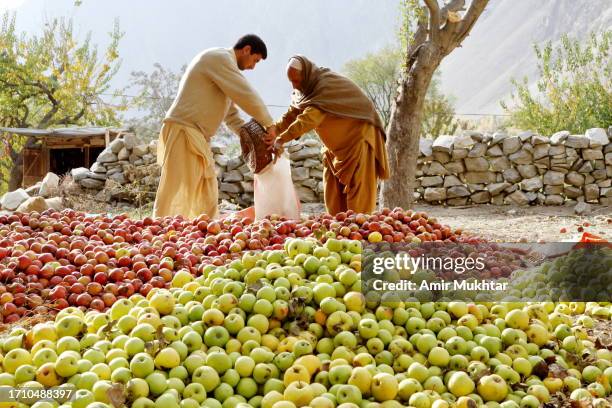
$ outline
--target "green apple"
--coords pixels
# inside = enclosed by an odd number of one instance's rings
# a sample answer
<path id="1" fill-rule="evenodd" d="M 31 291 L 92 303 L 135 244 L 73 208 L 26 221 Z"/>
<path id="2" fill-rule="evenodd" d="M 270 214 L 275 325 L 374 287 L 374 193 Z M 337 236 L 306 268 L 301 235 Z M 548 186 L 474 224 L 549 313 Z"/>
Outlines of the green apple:
<path id="1" fill-rule="evenodd" d="M 132 408 L 156 408 L 156 406 L 155 402 L 145 397 L 138 397 L 132 404 Z"/>
<path id="2" fill-rule="evenodd" d="M 313 392 L 308 383 L 301 381 L 295 381 L 288 385 L 283 394 L 284 399 L 291 402 L 297 406 L 301 407 L 306 406 L 311 402 L 314 397 Z"/>
<path id="3" fill-rule="evenodd" d="M 420 383 L 424 383 L 427 378 L 428 378 L 430 374 L 428 369 L 424 365 L 417 362 L 413 362 L 409 367 L 407 371 L 408 377 L 416 380 L 420 382 Z"/>
<path id="4" fill-rule="evenodd" d="M 183 366 L 186 368 L 190 375 L 194 373 L 196 369 L 204 365 L 205 363 L 205 354 L 201 354 L 196 351 L 192 353 L 187 357 L 183 360 Z"/>
<path id="5" fill-rule="evenodd" d="M 9 351 L 4 357 L 2 364 L 5 371 L 13 374 L 16 372 L 17 368 L 23 365 L 28 365 L 32 364 L 32 357 L 30 353 L 25 349 L 17 348 Z"/>
<path id="6" fill-rule="evenodd" d="M 416 408 L 420 408 L 431 407 L 432 402 L 427 393 L 423 392 L 417 392 L 413 394 L 412 394 L 409 399 L 408 401 L 410 405 Z"/>
<path id="7" fill-rule="evenodd" d="M 92 372 L 85 372 L 80 374 L 79 373 L 79 377 L 76 383 L 77 388 L 82 389 L 92 390 L 94 385 L 101 380 L 96 373 Z M 110 379 L 110 375 L 109 373 L 108 379 Z"/>
<path id="8" fill-rule="evenodd" d="M 238 373 L 242 377 L 249 377 L 252 373 L 256 364 L 252 358 L 248 356 L 241 356 L 237 358 L 234 364 L 234 367 Z M 291 353 L 286 353 L 289 355 Z"/>
<path id="9" fill-rule="evenodd" d="M 94 403 L 96 401 L 93 393 L 89 390 L 84 389 L 80 389 L 74 392 L 74 396 L 72 402 L 72 408 L 86 408 L 90 404 Z"/>
<path id="10" fill-rule="evenodd" d="M 412 395 L 423 390 L 421 383 L 417 380 L 413 378 L 406 378 L 399 382 L 398 389 L 398 395 L 400 399 L 404 401 L 408 401 Z"/>
<path id="11" fill-rule="evenodd" d="M 81 317 L 74 315 L 69 315 L 57 320 L 57 318 L 54 324 L 58 337 L 63 337 L 67 336 L 76 337 L 84 330 L 85 324 Z"/>
<path id="12" fill-rule="evenodd" d="M 506 314 L 504 318 L 507 326 L 508 327 L 525 331 L 529 328 L 529 315 L 526 311 L 519 309 L 513 309 Z"/>
<path id="13" fill-rule="evenodd" d="M 130 380 L 132 379 L 132 374 L 129 368 L 121 367 L 118 368 L 112 371 L 111 377 L 111 381 L 114 383 L 121 383 L 125 384 Z"/>
<path id="14" fill-rule="evenodd" d="M 69 350 L 78 352 L 81 350 L 80 343 L 75 337 L 70 336 L 66 336 L 59 339 L 56 344 L 56 350 L 58 354 L 60 354 L 65 351 Z"/>
<path id="15" fill-rule="evenodd" d="M 36 367 L 30 364 L 21 365 L 15 370 L 14 375 L 16 383 L 21 384 L 28 381 L 32 381 L 36 375 Z"/>
<path id="16" fill-rule="evenodd" d="M 220 378 L 218 372 L 211 366 L 204 365 L 195 369 L 192 375 L 192 381 L 200 384 L 204 386 L 206 392 L 212 392 L 220 383 Z"/>
<path id="17" fill-rule="evenodd" d="M 329 373 L 329 380 L 332 385 L 337 384 L 346 384 L 351 375 L 352 370 L 351 366 L 345 364 L 334 366 L 334 367 L 330 368 Z"/>
<path id="18" fill-rule="evenodd" d="M 33 364 L 37 367 L 39 367 L 46 363 L 55 362 L 57 359 L 57 353 L 52 349 L 48 348 L 44 348 L 39 350 L 33 355 L 32 360 Z"/>
<path id="19" fill-rule="evenodd" d="M 173 348 L 169 347 L 161 350 L 155 357 L 154 362 L 156 367 L 160 369 L 166 369 L 168 370 L 178 366 L 181 362 L 181 358 L 178 352 Z"/>
<path id="20" fill-rule="evenodd" d="M 251 398 L 256 395 L 258 388 L 258 384 L 251 378 L 241 378 L 236 387 L 236 392 L 246 398 Z"/>
<path id="21" fill-rule="evenodd" d="M 482 377 L 479 381 L 477 388 L 479 395 L 486 401 L 492 401 L 499 402 L 503 401 L 508 393 L 508 387 L 503 379 L 499 375 L 493 374 Z"/>
<path id="22" fill-rule="evenodd" d="M 360 404 L 362 400 L 362 392 L 357 386 L 348 384 L 346 385 L 340 385 L 337 390 L 336 396 L 338 404 L 349 403 L 356 404 Z"/>
<path id="23" fill-rule="evenodd" d="M 201 383 L 193 382 L 195 383 L 188 384 L 183 392 L 183 397 L 188 398 L 194 399 L 200 404 L 206 400 L 207 393 L 205 387 Z"/>
<path id="24" fill-rule="evenodd" d="M 149 394 L 149 386 L 147 382 L 142 378 L 134 378 L 129 380 L 126 385 L 127 391 L 130 396 L 132 400 L 142 397 L 147 397 Z"/>
<path id="25" fill-rule="evenodd" d="M 142 352 L 137 354 L 133 356 L 130 362 L 130 369 L 135 377 L 141 378 L 145 378 L 154 372 L 155 366 L 154 359 L 147 353 Z"/>
<path id="26" fill-rule="evenodd" d="M 440 367 L 446 367 L 449 363 L 450 359 L 450 355 L 448 351 L 444 348 L 435 346 L 429 352 L 428 356 L 428 360 L 432 365 Z"/>
<path id="27" fill-rule="evenodd" d="M 170 408 L 180 408 L 179 402 L 177 397 L 171 393 L 167 392 L 159 396 L 155 401 L 155 405 L 159 407 Z"/>
<path id="28" fill-rule="evenodd" d="M 470 394 L 474 391 L 475 387 L 474 383 L 470 377 L 466 373 L 461 371 L 457 371 L 452 374 L 449 379 L 447 386 L 449 390 L 453 395 L 457 397 L 466 396 Z"/>
<path id="29" fill-rule="evenodd" d="M 108 394 L 108 392 L 113 386 L 110 381 L 103 380 L 96 383 L 92 388 L 93 395 L 96 401 L 99 402 L 109 403 L 110 401 Z"/>
<path id="30" fill-rule="evenodd" d="M 145 379 L 149 387 L 150 393 L 155 396 L 161 395 L 165 391 L 167 390 L 168 386 L 166 377 L 162 373 L 158 372 L 154 372 L 149 374 Z"/>
<path id="31" fill-rule="evenodd" d="M 454 336 L 445 343 L 445 347 L 451 356 L 458 355 L 465 355 L 467 352 L 467 344 L 466 340 L 459 336 Z"/>
<path id="32" fill-rule="evenodd" d="M 371 393 L 375 400 L 380 402 L 392 400 L 396 398 L 398 391 L 399 385 L 397 379 L 392 375 L 388 373 L 379 373 L 373 376 L 372 381 Z"/>
<path id="33" fill-rule="evenodd" d="M 55 367 L 57 374 L 63 377 L 67 378 L 79 372 L 79 360 L 80 356 L 77 352 L 73 351 L 65 351 L 61 353 L 55 362 Z"/>
<path id="34" fill-rule="evenodd" d="M 167 290 L 159 290 L 152 296 L 149 302 L 150 306 L 154 308 L 158 312 L 162 315 L 166 315 L 171 314 L 174 308 L 176 301 L 172 294 Z"/>
<path id="35" fill-rule="evenodd" d="M 171 286 L 174 288 L 182 288 L 188 283 L 193 281 L 193 275 L 186 270 L 181 270 L 177 272 L 176 273 L 171 282 Z"/>
<path id="36" fill-rule="evenodd" d="M 215 399 L 221 402 L 223 402 L 228 399 L 234 395 L 234 393 L 233 386 L 232 388 L 229 384 L 221 383 L 215 389 L 213 394 Z"/>

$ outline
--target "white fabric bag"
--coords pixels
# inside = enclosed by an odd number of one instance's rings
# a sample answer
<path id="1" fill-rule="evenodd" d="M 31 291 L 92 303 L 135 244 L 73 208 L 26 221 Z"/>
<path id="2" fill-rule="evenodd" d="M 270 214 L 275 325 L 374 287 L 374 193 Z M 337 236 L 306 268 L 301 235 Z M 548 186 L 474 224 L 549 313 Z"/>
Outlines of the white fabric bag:
<path id="1" fill-rule="evenodd" d="M 255 219 L 261 219 L 269 215 L 277 215 L 296 220 L 300 220 L 300 201 L 295 189 L 292 178 L 291 172 L 290 159 L 284 151 L 275 163 L 271 163 L 264 170 L 257 174 L 254 174 L 254 199 Z"/>

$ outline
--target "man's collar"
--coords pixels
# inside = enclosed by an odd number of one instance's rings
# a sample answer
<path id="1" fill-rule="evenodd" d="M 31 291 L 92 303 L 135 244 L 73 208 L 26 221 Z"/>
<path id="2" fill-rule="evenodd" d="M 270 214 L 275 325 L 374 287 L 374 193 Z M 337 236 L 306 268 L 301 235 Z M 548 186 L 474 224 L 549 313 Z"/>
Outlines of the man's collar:
<path id="1" fill-rule="evenodd" d="M 236 65 L 237 67 L 238 65 L 237 60 L 235 52 L 233 48 L 230 48 L 228 49 L 230 53 L 232 59 Z"/>

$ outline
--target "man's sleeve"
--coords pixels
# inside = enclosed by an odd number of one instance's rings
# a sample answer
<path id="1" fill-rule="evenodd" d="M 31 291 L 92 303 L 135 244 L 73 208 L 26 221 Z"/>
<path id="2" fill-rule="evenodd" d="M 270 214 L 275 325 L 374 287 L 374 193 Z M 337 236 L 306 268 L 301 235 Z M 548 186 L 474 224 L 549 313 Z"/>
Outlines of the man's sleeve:
<path id="1" fill-rule="evenodd" d="M 244 121 L 241 117 L 237 108 L 234 103 L 232 103 L 224 120 L 225 124 L 238 136 L 240 132 L 240 128 L 244 125 Z"/>
<path id="2" fill-rule="evenodd" d="M 325 119 L 325 113 L 318 109 L 313 107 L 307 107 L 302 113 L 298 115 L 291 125 L 282 133 L 278 136 L 282 144 L 298 138 L 309 131 L 314 129 Z"/>
<path id="3" fill-rule="evenodd" d="M 278 134 L 284 132 L 293 122 L 296 118 L 300 111 L 290 106 L 288 110 L 277 122 L 273 123 L 276 128 Z"/>
<path id="4" fill-rule="evenodd" d="M 206 73 L 215 84 L 231 99 L 233 103 L 239 107 L 246 113 L 259 122 L 263 127 L 268 127 L 273 124 L 273 120 L 259 94 L 254 90 L 240 71 L 230 58 L 218 58 Z"/>

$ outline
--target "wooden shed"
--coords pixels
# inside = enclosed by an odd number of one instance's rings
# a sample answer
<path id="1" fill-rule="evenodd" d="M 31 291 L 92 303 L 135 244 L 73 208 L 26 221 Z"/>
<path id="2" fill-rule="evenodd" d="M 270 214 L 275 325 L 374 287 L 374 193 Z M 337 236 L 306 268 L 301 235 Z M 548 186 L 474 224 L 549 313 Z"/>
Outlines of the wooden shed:
<path id="1" fill-rule="evenodd" d="M 17 128 L 0 128 L 0 138 L 2 133 L 9 133 L 31 137 L 34 142 L 27 144 L 24 148 L 23 173 L 22 186 L 26 188 L 42 180 L 49 171 L 61 176 L 68 173 L 71 169 L 81 167 L 90 168 L 100 154 L 108 144 L 121 134 L 130 132 L 126 129 L 91 127 L 80 127 L 78 128 L 41 129 Z"/>

